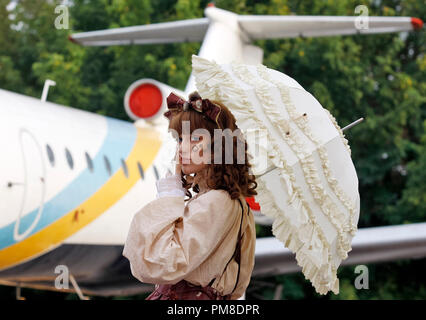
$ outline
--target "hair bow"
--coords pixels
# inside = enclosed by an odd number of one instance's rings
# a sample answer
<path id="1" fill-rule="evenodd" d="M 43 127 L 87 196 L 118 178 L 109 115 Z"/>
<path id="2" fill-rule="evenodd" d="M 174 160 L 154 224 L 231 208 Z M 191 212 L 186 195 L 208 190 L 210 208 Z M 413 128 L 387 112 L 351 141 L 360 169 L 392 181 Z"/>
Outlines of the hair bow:
<path id="1" fill-rule="evenodd" d="M 172 92 L 167 98 L 167 105 L 169 110 L 163 114 L 170 120 L 172 115 L 172 110 L 181 111 L 187 111 L 191 108 L 196 111 L 204 114 L 210 119 L 215 122 L 220 129 L 220 126 L 218 122 L 218 118 L 221 111 L 221 107 L 215 104 L 208 99 L 201 99 L 201 98 L 191 101 L 186 101 L 177 95 Z"/>

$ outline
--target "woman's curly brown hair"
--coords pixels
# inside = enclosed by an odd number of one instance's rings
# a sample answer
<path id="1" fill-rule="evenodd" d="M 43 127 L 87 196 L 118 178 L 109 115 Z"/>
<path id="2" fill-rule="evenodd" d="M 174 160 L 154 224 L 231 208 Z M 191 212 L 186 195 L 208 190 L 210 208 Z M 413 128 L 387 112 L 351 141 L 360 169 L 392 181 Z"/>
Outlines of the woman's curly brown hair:
<path id="1" fill-rule="evenodd" d="M 206 177 L 205 181 L 209 189 L 219 189 L 226 190 L 230 195 L 232 199 L 237 199 L 242 195 L 245 197 L 251 197 L 258 194 L 255 190 L 257 186 L 254 175 L 250 174 L 252 165 L 250 163 L 249 158 L 253 158 L 247 152 L 248 147 L 247 143 L 242 134 L 238 135 L 239 137 L 232 135 L 233 147 L 232 164 L 225 163 L 225 135 L 221 134 L 222 144 L 222 160 L 219 165 L 214 162 L 214 148 L 215 142 L 212 138 L 211 149 L 211 162 L 208 164 Z M 190 108 L 188 111 L 172 111 L 172 116 L 169 123 L 169 130 L 172 129 L 180 135 L 182 134 L 182 121 L 190 121 L 190 133 L 192 134 L 194 130 L 201 128 L 208 130 L 210 137 L 214 137 L 214 129 L 219 129 L 217 124 L 202 113 L 200 113 Z M 221 111 L 218 118 L 218 122 L 222 130 L 229 129 L 233 132 L 238 129 L 235 118 L 228 108 L 218 101 L 210 100 L 221 107 Z M 186 190 L 186 194 L 189 198 L 184 200 L 186 201 L 193 197 L 189 191 L 192 184 L 187 182 L 187 178 L 185 174 L 181 172 L 183 186 Z M 238 159 L 237 148 L 238 139 L 244 143 L 244 159 Z M 189 97 L 189 101 L 193 101 L 201 98 L 198 92 L 193 92 Z M 197 183 L 192 190 L 197 193 L 200 191 Z"/>

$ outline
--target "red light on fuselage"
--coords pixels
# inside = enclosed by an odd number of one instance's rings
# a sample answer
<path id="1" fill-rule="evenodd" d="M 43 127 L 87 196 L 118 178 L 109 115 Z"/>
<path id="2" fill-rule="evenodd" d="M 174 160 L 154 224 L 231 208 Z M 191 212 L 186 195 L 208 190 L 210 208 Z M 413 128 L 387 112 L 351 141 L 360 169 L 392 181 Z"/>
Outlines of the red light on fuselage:
<path id="1" fill-rule="evenodd" d="M 158 87 L 152 84 L 146 83 L 142 84 L 133 90 L 130 96 L 129 101 L 129 106 L 132 113 L 136 116 L 142 118 L 148 118 L 154 116 L 160 109 L 162 105 L 163 99 L 162 93 Z"/>

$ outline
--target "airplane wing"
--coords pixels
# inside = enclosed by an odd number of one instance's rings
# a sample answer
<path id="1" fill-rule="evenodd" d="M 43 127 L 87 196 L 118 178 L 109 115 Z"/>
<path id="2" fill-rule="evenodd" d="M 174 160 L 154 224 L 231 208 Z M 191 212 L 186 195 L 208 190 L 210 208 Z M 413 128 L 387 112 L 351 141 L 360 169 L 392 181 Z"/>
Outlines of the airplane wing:
<path id="1" fill-rule="evenodd" d="M 240 15 L 238 19 L 240 27 L 252 40 L 263 39 L 291 38 L 300 36 L 305 37 L 315 37 L 340 35 L 385 33 L 417 30 L 422 28 L 423 24 L 422 20 L 417 18 L 405 17 L 349 16 L 284 16 L 262 15 Z M 366 21 L 368 21 L 368 29 L 361 29 L 367 26 Z"/>
<path id="2" fill-rule="evenodd" d="M 86 46 L 100 46 L 121 45 L 144 44 L 174 43 L 177 42 L 197 42 L 202 41 L 207 30 L 209 23 L 208 18 L 200 18 L 196 19 L 192 19 L 177 21 L 135 26 L 102 30 L 78 33 L 70 35 L 69 39 L 74 42 Z"/>

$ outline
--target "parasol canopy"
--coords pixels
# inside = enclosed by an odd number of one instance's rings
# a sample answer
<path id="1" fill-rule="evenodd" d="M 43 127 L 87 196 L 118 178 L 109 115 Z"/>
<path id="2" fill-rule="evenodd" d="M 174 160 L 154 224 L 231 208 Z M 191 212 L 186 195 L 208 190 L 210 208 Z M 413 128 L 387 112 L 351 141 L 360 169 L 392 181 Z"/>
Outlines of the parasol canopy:
<path id="1" fill-rule="evenodd" d="M 247 137 L 247 132 L 255 130 L 263 142 L 253 145 L 248 141 L 248 152 L 254 160 L 254 173 L 258 184 L 256 200 L 260 205 L 261 213 L 273 219 L 272 230 L 275 237 L 294 253 L 297 261 L 306 279 L 310 280 L 318 293 L 325 294 L 330 291 L 338 295 L 339 291 L 338 267 L 351 250 L 351 243 L 357 229 L 360 205 L 357 174 L 351 158 L 351 150 L 345 137 L 335 118 L 316 99 L 291 77 L 262 65 L 248 65 L 239 63 L 221 64 L 193 55 L 192 60 L 192 69 L 198 91 L 202 97 L 220 102 L 229 108 L 235 117 L 238 126 Z"/>

